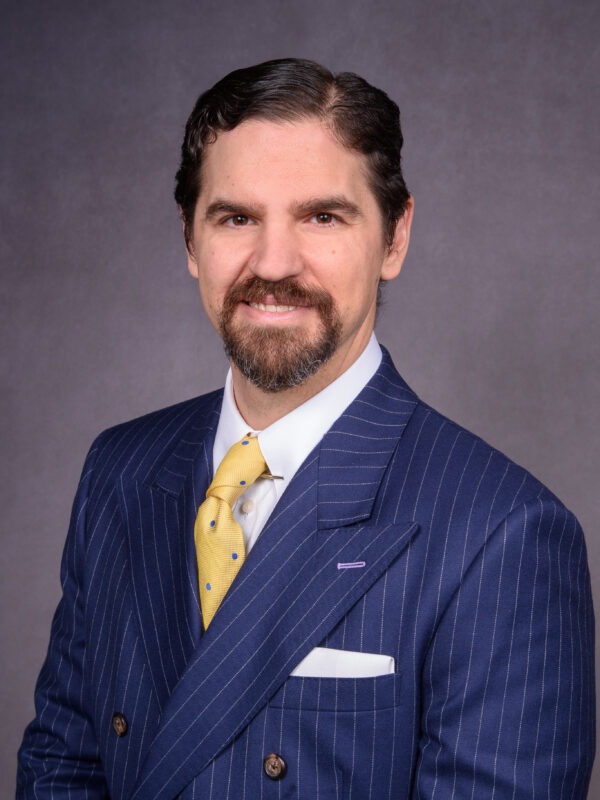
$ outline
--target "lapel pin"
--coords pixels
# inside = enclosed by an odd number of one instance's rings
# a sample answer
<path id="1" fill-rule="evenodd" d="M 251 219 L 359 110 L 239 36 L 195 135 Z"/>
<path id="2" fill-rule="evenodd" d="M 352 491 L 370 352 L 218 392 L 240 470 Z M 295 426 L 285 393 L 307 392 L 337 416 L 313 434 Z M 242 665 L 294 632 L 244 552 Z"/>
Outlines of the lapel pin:
<path id="1" fill-rule="evenodd" d="M 338 562 L 337 567 L 338 570 L 344 569 L 363 568 L 367 565 L 365 561 L 359 561 L 357 562 Z"/>

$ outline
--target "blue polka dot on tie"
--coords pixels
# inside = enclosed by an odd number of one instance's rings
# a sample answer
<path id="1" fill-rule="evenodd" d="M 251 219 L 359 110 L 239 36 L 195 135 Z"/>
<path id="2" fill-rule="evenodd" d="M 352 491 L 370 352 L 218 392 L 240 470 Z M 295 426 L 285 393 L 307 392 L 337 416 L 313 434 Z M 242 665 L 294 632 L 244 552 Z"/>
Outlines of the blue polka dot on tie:
<path id="1" fill-rule="evenodd" d="M 247 440 L 245 440 L 240 443 L 243 445 L 248 445 L 249 443 L 249 441 Z"/>
<path id="2" fill-rule="evenodd" d="M 215 520 L 213 520 L 210 522 L 210 526 L 213 527 L 214 527 L 216 523 Z"/>
<path id="3" fill-rule="evenodd" d="M 241 482 L 240 480 L 240 485 L 245 485 L 246 483 L 246 481 L 242 480 Z"/>
<path id="4" fill-rule="evenodd" d="M 233 554 L 232 552 L 232 559 L 235 560 L 238 558 L 238 554 L 234 552 Z"/>
<path id="5" fill-rule="evenodd" d="M 206 589 L 209 590 L 211 590 L 211 584 L 209 583 L 206 584 Z"/>

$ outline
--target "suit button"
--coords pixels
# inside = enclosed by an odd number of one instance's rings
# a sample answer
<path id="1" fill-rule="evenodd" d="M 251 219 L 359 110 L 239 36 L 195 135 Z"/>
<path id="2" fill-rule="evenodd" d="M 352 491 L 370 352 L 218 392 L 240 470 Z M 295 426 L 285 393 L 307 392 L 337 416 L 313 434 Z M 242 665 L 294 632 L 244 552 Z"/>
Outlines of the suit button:
<path id="1" fill-rule="evenodd" d="M 127 732 L 128 728 L 128 724 L 126 719 L 124 715 L 119 712 L 115 712 L 112 716 L 112 726 L 114 730 L 118 737 L 123 737 Z"/>
<path id="2" fill-rule="evenodd" d="M 271 753 L 264 758 L 263 765 L 263 769 L 268 778 L 275 780 L 279 780 L 284 777 L 287 770 L 287 766 L 283 758 L 279 755 L 275 753 Z"/>

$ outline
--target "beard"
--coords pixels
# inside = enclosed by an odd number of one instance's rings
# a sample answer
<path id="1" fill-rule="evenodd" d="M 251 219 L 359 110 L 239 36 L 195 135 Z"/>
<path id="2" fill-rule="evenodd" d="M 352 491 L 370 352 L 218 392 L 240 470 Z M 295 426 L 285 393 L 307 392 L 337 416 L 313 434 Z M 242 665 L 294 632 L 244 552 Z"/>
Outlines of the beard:
<path id="1" fill-rule="evenodd" d="M 256 276 L 232 287 L 226 295 L 220 316 L 219 325 L 227 356 L 247 380 L 265 392 L 277 392 L 300 385 L 316 372 L 331 357 L 338 347 L 341 336 L 342 325 L 339 313 L 330 294 L 324 290 L 306 287 L 289 277 L 276 282 L 265 281 Z M 311 340 L 301 328 L 251 325 L 236 326 L 234 320 L 235 310 L 240 302 L 262 303 L 268 295 L 276 305 L 295 305 L 310 306 L 317 311 L 319 318 L 319 329 Z"/>

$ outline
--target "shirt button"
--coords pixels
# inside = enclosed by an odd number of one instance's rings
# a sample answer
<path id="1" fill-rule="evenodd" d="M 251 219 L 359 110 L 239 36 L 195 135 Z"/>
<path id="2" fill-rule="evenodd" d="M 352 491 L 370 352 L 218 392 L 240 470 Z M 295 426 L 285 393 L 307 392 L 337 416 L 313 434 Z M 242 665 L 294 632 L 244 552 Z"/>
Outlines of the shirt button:
<path id="1" fill-rule="evenodd" d="M 254 510 L 254 502 L 251 500 L 247 500 L 242 503 L 241 511 L 246 514 L 247 514 Z"/>
<path id="2" fill-rule="evenodd" d="M 272 780 L 279 780 L 284 777 L 287 769 L 287 766 L 283 758 L 279 755 L 275 753 L 271 753 L 264 758 L 263 765 L 263 769 L 267 777 L 268 777 Z"/>

